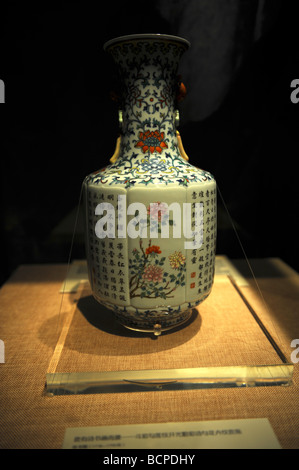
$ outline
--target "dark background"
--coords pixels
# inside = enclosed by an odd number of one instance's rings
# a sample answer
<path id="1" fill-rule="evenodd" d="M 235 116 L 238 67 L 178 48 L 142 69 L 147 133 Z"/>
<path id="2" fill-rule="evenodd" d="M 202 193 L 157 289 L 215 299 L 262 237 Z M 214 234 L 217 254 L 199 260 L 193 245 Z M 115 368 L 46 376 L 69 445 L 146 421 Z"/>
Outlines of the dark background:
<path id="1" fill-rule="evenodd" d="M 161 33 L 182 35 L 193 43 L 180 70 L 189 94 L 181 106 L 182 124 L 179 129 L 191 163 L 213 172 L 248 257 L 279 257 L 299 271 L 299 251 L 297 246 L 298 192 L 297 163 L 298 159 L 299 105 L 290 103 L 291 81 L 299 76 L 299 20 L 294 9 L 296 2 L 273 0 L 197 0 L 157 0 L 149 2 L 68 2 L 31 4 L 12 1 L 1 7 L 0 77 L 5 83 L 6 104 L 0 108 L 1 124 L 1 266 L 0 283 L 4 282 L 19 264 L 67 262 L 82 180 L 87 174 L 106 165 L 113 152 L 118 131 L 116 106 L 109 97 L 114 72 L 110 60 L 102 50 L 103 42 L 116 36 L 137 33 Z M 218 253 L 234 257 L 244 256 L 219 197 Z M 85 256 L 78 224 L 72 255 L 79 258 Z"/>

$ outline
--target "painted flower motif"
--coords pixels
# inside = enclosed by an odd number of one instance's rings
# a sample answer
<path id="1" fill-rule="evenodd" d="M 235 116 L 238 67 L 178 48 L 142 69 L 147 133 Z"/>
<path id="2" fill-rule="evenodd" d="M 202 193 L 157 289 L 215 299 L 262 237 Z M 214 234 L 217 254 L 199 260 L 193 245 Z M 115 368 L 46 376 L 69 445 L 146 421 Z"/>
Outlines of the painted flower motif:
<path id="1" fill-rule="evenodd" d="M 169 256 L 169 260 L 170 264 L 173 269 L 177 269 L 184 265 L 186 260 L 185 256 L 180 252 L 175 251 L 172 255 Z"/>
<path id="2" fill-rule="evenodd" d="M 164 132 L 160 133 L 158 130 L 154 131 L 149 131 L 149 130 L 145 132 L 140 132 L 139 136 L 139 140 L 135 146 L 141 148 L 144 154 L 148 151 L 153 154 L 156 150 L 160 154 L 164 148 L 168 148 L 168 146 L 164 140 Z"/>
<path id="3" fill-rule="evenodd" d="M 152 253 L 162 254 L 160 253 L 162 253 L 159 246 L 152 245 L 152 246 L 147 247 L 145 251 L 146 255 L 148 255 Z"/>
<path id="4" fill-rule="evenodd" d="M 163 277 L 163 269 L 158 266 L 153 265 L 149 265 L 145 267 L 142 278 L 147 281 L 152 282 L 161 282 Z"/>
<path id="5" fill-rule="evenodd" d="M 168 205 L 162 202 L 157 201 L 156 203 L 157 205 L 158 206 L 154 205 L 151 208 L 150 204 L 147 208 L 147 214 L 148 216 L 152 215 L 153 219 L 154 218 L 158 217 L 158 221 L 160 222 L 163 215 L 167 213 L 168 211 Z"/>
<path id="6" fill-rule="evenodd" d="M 132 103 L 133 105 L 137 105 L 139 108 L 143 105 L 142 104 L 144 98 L 141 96 L 141 92 L 138 86 L 137 86 L 134 85 L 129 87 L 129 91 L 128 98 Z"/>
<path id="7" fill-rule="evenodd" d="M 148 172 L 152 174 L 152 175 L 157 174 L 161 172 L 166 171 L 168 170 L 168 166 L 165 163 L 165 161 L 158 158 L 151 157 L 148 161 L 148 159 L 144 159 L 140 164 L 140 168 L 141 172 Z"/>

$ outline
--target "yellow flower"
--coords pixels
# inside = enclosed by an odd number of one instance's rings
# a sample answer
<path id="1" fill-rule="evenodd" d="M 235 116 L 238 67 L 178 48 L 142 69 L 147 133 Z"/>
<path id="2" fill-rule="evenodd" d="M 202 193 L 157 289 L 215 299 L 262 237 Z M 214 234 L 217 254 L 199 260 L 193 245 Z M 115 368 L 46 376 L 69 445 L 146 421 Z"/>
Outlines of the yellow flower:
<path id="1" fill-rule="evenodd" d="M 180 252 L 175 251 L 174 253 L 169 256 L 169 261 L 172 268 L 177 269 L 185 264 L 186 259 L 184 255 Z"/>

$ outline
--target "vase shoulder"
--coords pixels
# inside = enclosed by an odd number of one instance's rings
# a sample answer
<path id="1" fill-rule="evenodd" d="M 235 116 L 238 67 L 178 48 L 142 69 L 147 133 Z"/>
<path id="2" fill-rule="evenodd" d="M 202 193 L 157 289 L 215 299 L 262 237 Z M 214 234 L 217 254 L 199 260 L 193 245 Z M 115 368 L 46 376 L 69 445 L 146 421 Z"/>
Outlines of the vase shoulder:
<path id="1" fill-rule="evenodd" d="M 156 156 L 138 158 L 127 160 L 122 159 L 89 175 L 86 180 L 87 184 L 111 186 L 121 186 L 127 188 L 138 186 L 154 186 L 159 185 L 185 187 L 200 183 L 205 184 L 214 181 L 213 175 L 209 172 L 194 166 L 180 157 L 167 154 L 164 158 Z"/>

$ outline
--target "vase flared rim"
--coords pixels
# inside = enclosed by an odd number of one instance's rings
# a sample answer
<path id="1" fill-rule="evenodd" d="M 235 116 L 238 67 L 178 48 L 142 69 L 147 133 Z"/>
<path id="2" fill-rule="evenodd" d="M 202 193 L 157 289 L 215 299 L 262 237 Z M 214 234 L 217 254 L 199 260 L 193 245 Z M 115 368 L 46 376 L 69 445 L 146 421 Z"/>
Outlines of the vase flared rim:
<path id="1" fill-rule="evenodd" d="M 177 36 L 165 34 L 147 34 L 136 34 L 120 36 L 107 41 L 103 47 L 105 51 L 116 44 L 134 41 L 150 40 L 151 41 L 161 41 L 161 42 L 165 41 L 172 42 L 178 44 L 185 45 L 186 49 L 190 47 L 190 43 L 187 39 Z"/>

